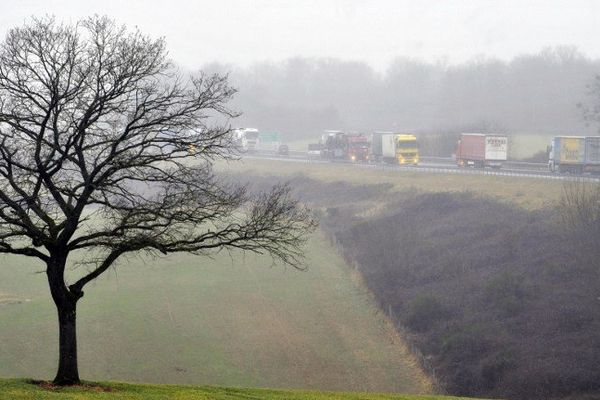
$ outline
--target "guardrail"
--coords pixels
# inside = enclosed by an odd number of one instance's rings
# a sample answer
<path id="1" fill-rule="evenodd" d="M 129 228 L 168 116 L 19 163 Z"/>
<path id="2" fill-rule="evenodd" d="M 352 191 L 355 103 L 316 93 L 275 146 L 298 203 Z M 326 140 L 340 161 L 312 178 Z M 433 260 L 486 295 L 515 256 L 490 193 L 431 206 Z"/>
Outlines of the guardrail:
<path id="1" fill-rule="evenodd" d="M 547 166 L 542 163 L 533 163 L 509 161 L 505 163 L 505 167 L 513 166 L 522 168 L 487 169 L 459 168 L 454 163 L 454 159 L 442 157 L 426 157 L 422 158 L 423 164 L 416 166 L 403 166 L 392 164 L 368 162 L 370 163 L 353 162 L 341 160 L 331 161 L 318 158 L 309 158 L 305 152 L 295 151 L 290 151 L 289 156 L 283 156 L 272 154 L 262 154 L 256 153 L 252 155 L 244 155 L 245 158 L 252 158 L 268 160 L 302 163 L 325 164 L 338 164 L 351 165 L 360 168 L 373 168 L 382 170 L 395 171 L 427 172 L 431 173 L 460 174 L 528 178 L 568 181 L 579 181 L 600 182 L 600 176 L 578 175 L 562 175 L 550 172 L 546 170 Z M 432 161 L 438 164 L 448 164 L 448 166 L 432 165 L 427 165 L 426 161 Z"/>
<path id="2" fill-rule="evenodd" d="M 503 165 L 509 168 L 521 168 L 537 170 L 548 170 L 548 163 L 538 163 L 521 161 L 513 160 L 508 160 L 503 163 Z M 420 158 L 422 162 L 432 162 L 449 164 L 454 165 L 457 163 L 454 157 L 427 156 L 421 156 Z M 289 151 L 290 155 L 297 156 L 301 156 L 308 157 L 307 152 L 303 151 L 299 151 Z"/>

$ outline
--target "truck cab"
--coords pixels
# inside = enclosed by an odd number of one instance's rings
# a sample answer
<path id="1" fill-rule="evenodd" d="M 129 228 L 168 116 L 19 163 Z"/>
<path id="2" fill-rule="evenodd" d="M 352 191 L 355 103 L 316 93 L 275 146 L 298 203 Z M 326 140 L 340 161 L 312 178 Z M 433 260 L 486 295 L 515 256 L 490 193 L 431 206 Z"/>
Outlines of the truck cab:
<path id="1" fill-rule="evenodd" d="M 344 144 L 344 133 L 340 131 L 325 131 L 321 138 L 321 142 L 323 146 L 321 152 L 322 158 L 333 160 L 339 160 L 345 158 Z"/>
<path id="2" fill-rule="evenodd" d="M 245 151 L 252 152 L 256 152 L 259 147 L 259 137 L 260 133 L 258 129 L 252 128 L 245 128 L 245 134 L 242 141 L 242 147 Z"/>
<path id="3" fill-rule="evenodd" d="M 389 132 L 376 132 L 372 134 L 371 149 L 371 153 L 373 160 L 379 162 L 394 163 L 400 165 L 417 165 L 419 161 L 419 155 L 418 144 L 416 136 L 411 134 L 400 134 Z"/>
<path id="4" fill-rule="evenodd" d="M 350 134 L 345 136 L 346 146 L 346 156 L 348 160 L 353 161 L 369 161 L 369 154 L 370 144 L 368 139 L 365 135 L 359 134 Z"/>
<path id="5" fill-rule="evenodd" d="M 409 165 L 407 164 L 417 165 L 419 161 L 419 155 L 418 144 L 416 136 L 411 134 L 395 134 L 396 153 L 396 157 L 398 164 L 403 165 Z"/>
<path id="6" fill-rule="evenodd" d="M 237 128 L 233 130 L 233 138 L 235 143 L 239 150 L 243 152 L 254 152 L 258 150 L 259 140 L 259 130 L 255 128 Z"/>

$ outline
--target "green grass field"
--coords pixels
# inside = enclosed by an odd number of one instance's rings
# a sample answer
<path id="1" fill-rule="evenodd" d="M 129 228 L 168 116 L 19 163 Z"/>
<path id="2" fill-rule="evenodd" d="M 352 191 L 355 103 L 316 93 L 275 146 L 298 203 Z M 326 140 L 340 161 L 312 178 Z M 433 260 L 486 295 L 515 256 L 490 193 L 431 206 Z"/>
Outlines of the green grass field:
<path id="1" fill-rule="evenodd" d="M 0 380 L 0 399 L 23 400 L 27 399 L 46 400 L 60 399 L 83 400 L 88 399 L 145 400 L 164 399 L 211 400 L 258 399 L 271 400 L 431 400 L 457 400 L 462 399 L 457 397 L 364 393 L 301 391 L 258 389 L 248 389 L 207 386 L 148 385 L 105 382 L 69 388 L 57 388 L 42 384 L 34 384 L 25 380 Z"/>
<path id="2" fill-rule="evenodd" d="M 397 333 L 376 307 L 367 291 L 363 289 L 355 272 L 348 268 L 323 237 L 317 234 L 306 248 L 308 271 L 302 272 L 272 264 L 269 258 L 221 254 L 212 259 L 178 256 L 153 260 L 131 258 L 89 286 L 79 306 L 80 371 L 83 379 L 182 384 L 190 384 L 298 389 L 410 393 L 431 393 L 431 385 L 415 364 Z M 49 295 L 43 267 L 20 258 L 2 257 L 0 261 L 0 376 L 50 379 L 55 371 L 58 345 L 55 311 Z M 299 174 L 325 181 L 347 181 L 354 184 L 391 183 L 394 190 L 451 191 L 468 190 L 517 203 L 526 208 L 536 208 L 553 204 L 561 195 L 561 183 L 551 181 L 464 175 L 452 175 L 358 169 L 342 164 L 305 164 L 251 160 L 218 167 L 231 172 L 246 172 L 284 177 Z M 251 398 L 341 398 L 339 394 L 294 393 L 294 397 L 273 397 L 271 392 L 262 392 L 266 397 L 249 390 L 243 393 Z M 216 389 L 220 394 L 204 394 L 205 389 L 182 388 L 178 398 L 188 398 L 186 390 L 199 391 L 196 398 L 231 398 L 230 389 Z M 21 390 L 26 399 L 33 387 L 17 381 L 4 381 L 0 391 Z M 129 385 L 122 398 L 136 398 L 137 388 Z M 86 391 L 82 398 L 107 394 Z M 372 396 L 355 398 L 404 398 Z M 46 396 L 65 395 L 50 391 Z"/>
<path id="3" fill-rule="evenodd" d="M 403 191 L 470 191 L 477 194 L 490 196 L 497 199 L 517 204 L 528 209 L 534 209 L 555 204 L 561 197 L 563 185 L 560 181 L 527 178 L 460 174 L 452 174 L 359 168 L 347 164 L 337 163 L 304 163 L 251 159 L 247 159 L 239 162 L 218 164 L 218 170 L 239 174 L 275 175 L 284 179 L 290 177 L 301 174 L 311 178 L 327 182 L 342 181 L 358 185 L 387 183 L 392 185 L 394 190 Z"/>
<path id="4" fill-rule="evenodd" d="M 307 246 L 307 271 L 303 272 L 271 264 L 270 259 L 263 257 L 219 254 L 213 260 L 181 255 L 156 260 L 130 259 L 89 286 L 78 308 L 80 372 L 83 379 L 180 384 L 205 384 L 230 386 L 414 393 L 430 393 L 430 387 L 390 324 L 377 310 L 370 297 L 325 238 L 317 234 Z M 51 379 L 55 371 L 58 347 L 56 318 L 41 265 L 33 265 L 22 258 L 2 257 L 0 267 L 0 376 Z"/>

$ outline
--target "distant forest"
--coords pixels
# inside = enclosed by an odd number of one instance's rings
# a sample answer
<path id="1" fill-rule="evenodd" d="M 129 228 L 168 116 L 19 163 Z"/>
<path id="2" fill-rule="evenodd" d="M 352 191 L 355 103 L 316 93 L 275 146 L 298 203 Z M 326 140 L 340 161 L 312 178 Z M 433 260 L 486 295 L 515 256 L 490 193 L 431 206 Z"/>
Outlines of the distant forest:
<path id="1" fill-rule="evenodd" d="M 440 133 L 473 130 L 508 133 L 557 134 L 571 135 L 596 133 L 596 127 L 586 125 L 578 105 L 590 103 L 589 87 L 600 70 L 600 60 L 589 59 L 573 47 L 545 48 L 537 54 L 521 55 L 508 62 L 487 58 L 479 58 L 462 65 L 449 65 L 443 62 L 429 63 L 404 58 L 396 59 L 385 72 L 377 72 L 365 63 L 327 59 L 294 58 L 280 63 L 261 63 L 244 68 L 220 64 L 204 65 L 203 70 L 211 72 L 228 72 L 232 84 L 240 90 L 231 106 L 244 113 L 235 121 L 235 125 L 282 132 L 288 140 L 316 137 L 325 129 L 371 132 L 375 130 L 408 131 L 419 133 Z"/>

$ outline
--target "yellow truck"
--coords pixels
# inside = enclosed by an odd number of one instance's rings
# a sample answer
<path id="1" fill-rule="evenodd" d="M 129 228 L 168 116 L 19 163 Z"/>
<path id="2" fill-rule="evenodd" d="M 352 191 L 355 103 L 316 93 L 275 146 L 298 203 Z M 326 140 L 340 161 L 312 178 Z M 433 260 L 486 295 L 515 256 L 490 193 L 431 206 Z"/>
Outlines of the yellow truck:
<path id="1" fill-rule="evenodd" d="M 397 162 L 401 165 L 408 164 L 417 165 L 419 161 L 419 153 L 417 139 L 415 135 L 409 134 L 396 134 L 396 156 Z"/>
<path id="2" fill-rule="evenodd" d="M 387 132 L 377 132 L 373 134 L 371 144 L 371 152 L 372 158 L 376 161 L 381 161 L 391 163 L 396 163 L 400 165 L 417 165 L 419 161 L 419 154 L 416 136 L 409 134 L 399 134 Z"/>

